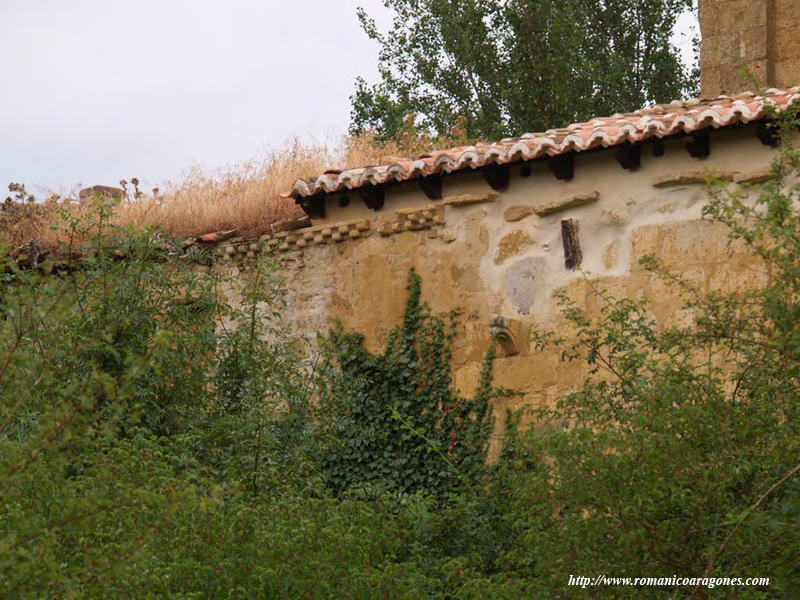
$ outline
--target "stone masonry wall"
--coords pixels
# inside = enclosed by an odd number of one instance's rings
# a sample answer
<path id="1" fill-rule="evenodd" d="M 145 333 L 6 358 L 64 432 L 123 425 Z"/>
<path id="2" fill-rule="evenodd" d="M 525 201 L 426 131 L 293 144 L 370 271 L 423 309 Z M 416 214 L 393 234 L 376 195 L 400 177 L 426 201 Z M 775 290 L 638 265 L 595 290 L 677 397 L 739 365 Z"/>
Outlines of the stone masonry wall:
<path id="1" fill-rule="evenodd" d="M 327 330 L 335 320 L 366 334 L 366 343 L 373 351 L 381 348 L 403 312 L 407 271 L 415 266 L 423 278 L 423 296 L 435 312 L 445 314 L 454 308 L 460 316 L 454 359 L 454 382 L 463 393 L 472 393 L 483 356 L 494 334 L 505 341 L 495 367 L 498 384 L 522 392 L 509 402 L 515 407 L 548 403 L 578 385 L 584 372 L 581 364 L 561 362 L 557 352 L 538 353 L 529 347 L 528 335 L 532 326 L 559 327 L 561 317 L 552 296 L 555 289 L 564 289 L 591 313 L 598 305 L 591 286 L 601 286 L 614 294 L 647 299 L 658 322 L 668 324 L 687 318 L 677 294 L 637 265 L 640 257 L 652 252 L 668 266 L 706 290 L 744 287 L 761 277 L 757 263 L 744 251 L 728 244 L 725 228 L 701 219 L 701 209 L 707 197 L 704 178 L 713 173 L 738 185 L 764 180 L 775 151 L 759 142 L 750 126 L 713 133 L 711 157 L 701 160 L 691 158 L 678 140 L 666 141 L 664 156 L 656 157 L 644 151 L 640 170 L 623 171 L 611 150 L 576 156 L 574 180 L 557 181 L 543 164 L 534 164 L 532 174 L 513 166 L 509 187 L 496 193 L 477 172 L 445 177 L 443 200 L 429 200 L 413 182 L 387 189 L 383 210 L 371 211 L 354 194 L 348 204 L 330 196 L 327 218 L 311 227 L 219 249 L 230 268 L 243 268 L 259 252 L 272 247 L 285 268 L 289 283 L 289 319 L 308 334 Z M 576 223 L 582 258 L 581 270 L 566 269 L 562 235 L 564 220 Z M 495 407 L 500 418 L 507 407 Z"/>
<path id="2" fill-rule="evenodd" d="M 738 92 L 747 89 L 796 85 L 800 80 L 800 38 L 797 33 L 800 27 L 800 0 L 699 0 L 699 17 L 702 35 L 701 52 L 701 84 L 703 96 L 708 97 Z"/>

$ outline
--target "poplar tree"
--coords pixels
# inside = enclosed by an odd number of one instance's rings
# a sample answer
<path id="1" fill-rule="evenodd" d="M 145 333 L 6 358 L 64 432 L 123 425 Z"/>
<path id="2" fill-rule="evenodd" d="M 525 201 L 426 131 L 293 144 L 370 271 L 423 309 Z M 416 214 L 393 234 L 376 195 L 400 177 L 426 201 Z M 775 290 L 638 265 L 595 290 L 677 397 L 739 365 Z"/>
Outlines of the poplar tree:
<path id="1" fill-rule="evenodd" d="M 465 118 L 469 136 L 491 139 L 562 126 L 596 116 L 634 110 L 650 103 L 666 102 L 698 93 L 698 69 L 683 64 L 671 37 L 678 17 L 693 7 L 693 0 L 385 0 L 384 5 L 395 13 L 389 30 L 382 33 L 363 8 L 357 12 L 364 32 L 379 44 L 379 81 L 373 85 L 358 77 L 352 98 L 351 134 L 371 130 L 383 138 L 391 138 L 404 128 L 404 117 L 414 112 L 419 126 L 441 135 L 447 133 L 460 116 Z"/>

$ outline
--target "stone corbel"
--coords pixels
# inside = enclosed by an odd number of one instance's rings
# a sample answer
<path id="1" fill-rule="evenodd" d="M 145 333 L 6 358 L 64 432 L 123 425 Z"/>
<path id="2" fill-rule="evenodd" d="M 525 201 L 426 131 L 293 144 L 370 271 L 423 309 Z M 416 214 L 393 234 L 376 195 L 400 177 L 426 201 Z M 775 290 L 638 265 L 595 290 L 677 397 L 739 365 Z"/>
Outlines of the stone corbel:
<path id="1" fill-rule="evenodd" d="M 529 326 L 518 320 L 508 318 L 498 315 L 493 315 L 490 320 L 490 332 L 492 339 L 496 341 L 501 352 L 501 356 L 512 356 L 526 353 L 529 345 Z"/>

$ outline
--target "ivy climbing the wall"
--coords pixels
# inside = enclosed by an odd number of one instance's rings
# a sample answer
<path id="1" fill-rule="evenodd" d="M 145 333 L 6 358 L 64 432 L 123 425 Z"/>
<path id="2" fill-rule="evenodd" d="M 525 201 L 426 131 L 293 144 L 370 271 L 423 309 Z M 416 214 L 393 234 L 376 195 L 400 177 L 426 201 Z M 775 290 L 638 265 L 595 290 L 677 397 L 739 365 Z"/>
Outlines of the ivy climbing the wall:
<path id="1" fill-rule="evenodd" d="M 422 279 L 413 269 L 409 272 L 407 289 L 409 294 L 401 324 L 391 331 L 384 351 L 375 355 L 364 348 L 364 334 L 347 332 L 338 324 L 322 342 L 324 362 L 321 390 L 320 417 L 326 441 L 321 459 L 327 482 L 337 492 L 356 491 L 370 495 L 392 492 L 408 493 L 425 492 L 440 497 L 464 485 L 477 481 L 483 473 L 493 424 L 490 401 L 502 391 L 492 386 L 492 348 L 487 351 L 477 390 L 472 398 L 461 398 L 454 392 L 451 371 L 452 347 L 456 323 L 454 313 L 446 319 L 433 314 L 421 299 Z"/>

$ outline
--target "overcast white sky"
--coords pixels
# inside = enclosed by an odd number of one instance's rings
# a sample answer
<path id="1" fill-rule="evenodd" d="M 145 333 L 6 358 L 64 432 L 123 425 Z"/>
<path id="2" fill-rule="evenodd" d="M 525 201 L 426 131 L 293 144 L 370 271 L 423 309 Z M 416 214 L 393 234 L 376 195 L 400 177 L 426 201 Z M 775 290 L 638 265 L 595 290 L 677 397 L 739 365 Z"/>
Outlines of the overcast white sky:
<path id="1" fill-rule="evenodd" d="M 195 162 L 211 170 L 251 158 L 295 135 L 324 140 L 344 132 L 349 122 L 349 98 L 357 74 L 374 80 L 378 47 L 360 31 L 355 7 L 362 6 L 381 23 L 388 23 L 390 16 L 379 0 L 0 0 L 0 199 L 10 181 L 25 182 L 31 190 L 43 185 L 65 193 L 78 184 L 115 184 L 122 178 L 138 177 L 153 186 L 177 177 Z"/>
<path id="2" fill-rule="evenodd" d="M 0 0 L 0 197 L 4 197 L 7 183 L 17 181 L 67 190 L 76 183 L 115 185 L 120 179 L 137 176 L 153 184 L 177 177 L 195 161 L 211 169 L 250 158 L 296 134 L 324 139 L 345 131 L 349 122 L 349 99 L 356 74 L 375 77 L 377 48 L 360 30 L 355 11 L 359 4 L 378 16 L 387 14 L 379 0 Z"/>

